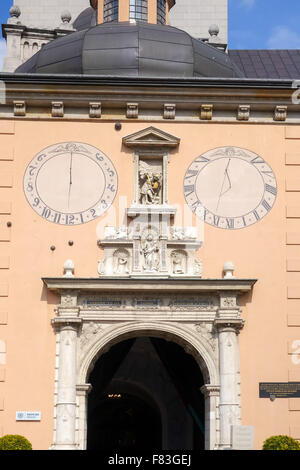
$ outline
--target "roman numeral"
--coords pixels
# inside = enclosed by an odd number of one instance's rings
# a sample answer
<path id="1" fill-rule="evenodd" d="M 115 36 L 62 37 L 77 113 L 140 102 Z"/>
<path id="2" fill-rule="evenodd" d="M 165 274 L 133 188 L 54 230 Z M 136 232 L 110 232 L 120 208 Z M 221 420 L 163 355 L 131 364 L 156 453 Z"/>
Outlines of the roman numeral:
<path id="1" fill-rule="evenodd" d="M 234 219 L 231 219 L 227 218 L 226 221 L 227 221 L 227 225 L 229 229 L 233 229 L 234 227 Z"/>
<path id="2" fill-rule="evenodd" d="M 210 161 L 209 159 L 201 155 L 202 156 L 200 156 L 194 161 L 199 162 L 206 162 Z"/>
<path id="3" fill-rule="evenodd" d="M 276 196 L 277 194 L 277 188 L 272 186 L 268 184 L 265 185 L 265 190 L 270 193 Z"/>
<path id="4" fill-rule="evenodd" d="M 258 222 L 260 219 L 259 215 L 255 209 L 253 212 L 253 214 Z"/>
<path id="5" fill-rule="evenodd" d="M 218 226 L 220 219 L 220 217 L 215 215 L 213 216 L 214 218 L 214 225 L 217 226 Z"/>
<path id="6" fill-rule="evenodd" d="M 194 192 L 195 190 L 195 185 L 185 185 L 184 187 L 184 191 L 186 195 L 187 196 L 188 196 Z"/>
<path id="7" fill-rule="evenodd" d="M 262 203 L 263 207 L 268 211 L 272 208 L 271 207 L 265 199 Z"/>
<path id="8" fill-rule="evenodd" d="M 261 164 L 266 162 L 260 157 L 258 156 L 256 157 L 252 160 L 251 161 L 252 164 Z"/>
<path id="9" fill-rule="evenodd" d="M 188 170 L 186 174 L 185 179 L 187 179 L 191 177 L 195 176 L 199 173 L 198 172 L 197 170 L 190 170 L 192 169 Z"/>

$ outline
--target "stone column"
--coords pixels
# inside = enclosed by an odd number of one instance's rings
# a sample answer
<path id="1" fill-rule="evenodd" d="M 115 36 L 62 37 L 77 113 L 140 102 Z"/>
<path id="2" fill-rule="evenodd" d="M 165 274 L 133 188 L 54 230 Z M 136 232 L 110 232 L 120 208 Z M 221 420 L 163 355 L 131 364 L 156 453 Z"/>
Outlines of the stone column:
<path id="1" fill-rule="evenodd" d="M 216 448 L 217 442 L 217 430 L 218 432 L 217 421 L 218 416 L 217 414 L 219 402 L 220 386 L 216 385 L 207 384 L 202 386 L 200 390 L 205 398 L 205 450 L 212 450 Z"/>
<path id="2" fill-rule="evenodd" d="M 237 382 L 239 355 L 237 337 L 238 331 L 242 328 L 243 324 L 242 319 L 228 320 L 223 320 L 219 319 L 215 321 L 215 326 L 218 330 L 219 346 L 219 362 L 220 384 L 220 401 L 219 405 L 220 427 L 220 449 L 231 448 L 231 425 L 239 424 L 240 406 L 238 397 Z"/>
<path id="3" fill-rule="evenodd" d="M 57 450 L 74 450 L 78 448 L 76 442 L 75 434 L 76 426 L 76 370 L 77 336 L 78 328 L 83 320 L 77 317 L 57 317 L 51 322 L 59 331 L 60 336 L 59 347 L 58 380 L 56 412 L 56 437 L 52 449 Z"/>
<path id="4" fill-rule="evenodd" d="M 91 384 L 81 384 L 76 386 L 79 408 L 79 415 L 78 419 L 79 421 L 78 425 L 79 433 L 78 439 L 79 445 L 80 450 L 86 450 L 87 436 L 87 405 L 88 405 L 87 401 L 88 395 L 92 388 Z"/>

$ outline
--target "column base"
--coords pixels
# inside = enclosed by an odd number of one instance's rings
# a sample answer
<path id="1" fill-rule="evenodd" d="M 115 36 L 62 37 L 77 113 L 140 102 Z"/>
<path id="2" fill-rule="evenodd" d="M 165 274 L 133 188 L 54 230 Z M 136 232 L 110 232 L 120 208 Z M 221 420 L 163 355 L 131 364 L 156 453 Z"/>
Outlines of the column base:
<path id="1" fill-rule="evenodd" d="M 78 446 L 75 444 L 53 444 L 50 448 L 49 450 L 79 450 Z"/>

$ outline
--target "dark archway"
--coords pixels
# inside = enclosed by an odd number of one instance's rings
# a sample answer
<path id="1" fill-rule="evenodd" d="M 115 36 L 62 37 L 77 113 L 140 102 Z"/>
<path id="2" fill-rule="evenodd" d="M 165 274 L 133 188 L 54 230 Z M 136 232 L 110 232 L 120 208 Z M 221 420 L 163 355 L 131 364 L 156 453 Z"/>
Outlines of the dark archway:
<path id="1" fill-rule="evenodd" d="M 140 337 L 123 341 L 111 347 L 108 352 L 99 357 L 89 378 L 92 388 L 88 402 L 88 425 L 87 450 L 125 451 L 134 450 L 181 450 L 204 449 L 204 398 L 199 389 L 204 383 L 201 371 L 194 358 L 185 352 L 183 348 L 175 343 L 154 337 Z"/>

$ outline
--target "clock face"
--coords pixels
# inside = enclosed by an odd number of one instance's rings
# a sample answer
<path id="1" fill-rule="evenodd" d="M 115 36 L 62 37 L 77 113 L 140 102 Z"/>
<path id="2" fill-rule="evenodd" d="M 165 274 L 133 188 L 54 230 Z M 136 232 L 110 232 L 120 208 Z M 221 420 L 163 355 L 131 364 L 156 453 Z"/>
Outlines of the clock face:
<path id="1" fill-rule="evenodd" d="M 235 147 L 221 147 L 207 152 L 195 159 L 186 172 L 184 180 L 184 192 L 186 201 L 191 210 L 205 222 L 216 227 L 224 229 L 241 229 L 260 221 L 271 209 L 275 203 L 277 192 L 277 185 L 275 176 L 269 165 L 259 156 L 251 151 Z"/>
<path id="2" fill-rule="evenodd" d="M 32 208 L 44 219 L 60 225 L 76 225 L 88 222 L 102 215 L 111 205 L 116 195 L 118 184 L 117 173 L 110 159 L 98 149 L 85 143 L 71 142 L 53 145 L 43 150 L 35 156 L 28 166 L 25 173 L 23 183 L 25 195 Z"/>

